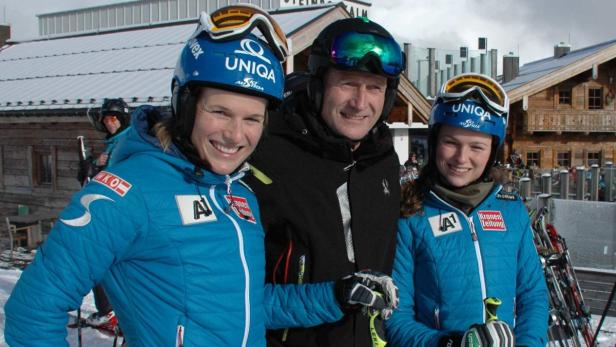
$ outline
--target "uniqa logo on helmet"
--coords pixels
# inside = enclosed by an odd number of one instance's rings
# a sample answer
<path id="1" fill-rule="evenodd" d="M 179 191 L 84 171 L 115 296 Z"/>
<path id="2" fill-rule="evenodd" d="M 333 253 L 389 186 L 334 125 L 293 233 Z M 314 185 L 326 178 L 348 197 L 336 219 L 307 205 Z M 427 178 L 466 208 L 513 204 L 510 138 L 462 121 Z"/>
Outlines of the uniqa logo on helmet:
<path id="1" fill-rule="evenodd" d="M 460 113 L 460 112 L 469 114 L 473 114 L 481 118 L 481 122 L 487 121 L 491 121 L 492 117 L 490 113 L 486 110 L 485 110 L 479 105 L 468 103 L 457 103 L 452 106 L 452 111 L 456 113 Z"/>
<path id="2" fill-rule="evenodd" d="M 240 49 L 233 50 L 236 55 L 225 57 L 225 68 L 230 71 L 243 71 L 252 75 L 255 75 L 263 79 L 270 80 L 275 84 L 276 80 L 275 74 L 270 59 L 264 56 L 264 49 L 257 41 L 246 38 L 240 41 Z M 251 77 L 245 77 L 244 79 L 234 82 L 238 85 L 263 91 L 264 89 L 259 83 L 258 81 Z M 259 60 L 249 59 L 252 57 L 256 58 Z M 245 60 L 241 55 L 247 56 Z"/>

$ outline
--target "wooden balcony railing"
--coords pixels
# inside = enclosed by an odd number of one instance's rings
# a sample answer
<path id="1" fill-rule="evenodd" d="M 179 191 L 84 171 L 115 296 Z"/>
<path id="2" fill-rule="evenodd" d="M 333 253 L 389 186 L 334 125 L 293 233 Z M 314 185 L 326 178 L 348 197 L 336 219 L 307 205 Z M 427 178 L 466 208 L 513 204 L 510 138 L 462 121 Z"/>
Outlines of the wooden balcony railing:
<path id="1" fill-rule="evenodd" d="M 551 110 L 535 110 L 526 112 L 525 127 L 526 131 L 531 132 L 541 131 L 542 132 L 584 132 L 588 133 L 599 132 L 616 132 L 616 112 L 604 110 L 559 110 L 555 111 Z"/>

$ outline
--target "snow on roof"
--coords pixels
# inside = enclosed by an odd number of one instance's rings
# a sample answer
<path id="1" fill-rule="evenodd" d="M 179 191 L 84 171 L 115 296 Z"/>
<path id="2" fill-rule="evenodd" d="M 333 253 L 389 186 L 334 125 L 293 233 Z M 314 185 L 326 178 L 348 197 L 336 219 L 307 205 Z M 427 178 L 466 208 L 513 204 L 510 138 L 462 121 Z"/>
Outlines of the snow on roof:
<path id="1" fill-rule="evenodd" d="M 557 58 L 552 57 L 546 58 L 525 64 L 519 70 L 518 76 L 514 79 L 502 85 L 508 91 L 544 76 L 552 72 L 596 53 L 612 45 L 616 44 L 616 40 L 612 40 L 602 43 L 576 50 L 570 52 L 564 56 Z"/>
<path id="2" fill-rule="evenodd" d="M 171 25 L 105 33 L 16 43 L 0 48 L 0 111 L 25 111 L 41 109 L 82 108 L 101 104 L 104 98 L 121 97 L 132 106 L 144 104 L 164 105 L 170 102 L 170 85 L 178 55 L 186 40 L 196 28 L 196 22 Z M 273 16 L 288 36 L 335 7 L 326 6 L 315 8 L 272 12 Z"/>

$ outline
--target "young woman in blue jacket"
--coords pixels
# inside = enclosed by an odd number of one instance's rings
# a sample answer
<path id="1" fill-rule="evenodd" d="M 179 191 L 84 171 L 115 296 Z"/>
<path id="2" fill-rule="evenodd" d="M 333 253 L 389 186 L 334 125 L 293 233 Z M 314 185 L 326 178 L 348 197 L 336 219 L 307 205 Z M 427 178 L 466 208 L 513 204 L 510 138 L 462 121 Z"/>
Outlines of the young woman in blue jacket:
<path id="1" fill-rule="evenodd" d="M 281 64 L 286 54 L 286 40 L 283 33 L 266 13 L 257 8 L 242 5 L 225 8 L 209 16 L 202 16 L 200 25 L 180 53 L 172 83 L 172 114 L 164 117 L 152 107 L 143 106 L 132 114 L 132 128 L 116 149 L 109 168 L 98 173 L 86 187 L 75 195 L 30 266 L 23 272 L 6 305 L 5 339 L 12 346 L 66 346 L 67 312 L 79 307 L 82 299 L 96 283 L 102 283 L 120 321 L 123 334 L 130 347 L 175 346 L 265 346 L 265 329 L 316 325 L 341 319 L 344 309 L 362 305 L 386 312 L 395 306 L 395 289 L 387 276 L 359 273 L 334 282 L 289 286 L 265 285 L 264 233 L 255 196 L 240 180 L 251 170 L 246 162 L 262 135 L 267 117 L 267 109 L 282 99 L 284 75 Z M 267 42 L 249 33 L 256 27 L 260 29 Z M 225 15 L 232 21 L 233 27 L 226 26 Z M 373 289 L 383 291 L 384 300 Z"/>
<path id="2" fill-rule="evenodd" d="M 514 194 L 503 191 L 501 186 L 490 179 L 489 173 L 498 151 L 505 139 L 509 104 L 506 93 L 498 83 L 484 75 L 462 74 L 445 82 L 434 102 L 429 123 L 429 159 L 418 179 L 404 187 L 393 277 L 400 290 L 400 306 L 387 323 L 387 332 L 392 346 L 480 346 L 510 346 L 544 347 L 547 341 L 548 303 L 546 287 L 540 262 L 532 238 L 529 218 L 523 202 Z M 487 306 L 491 301 L 500 305 Z"/>

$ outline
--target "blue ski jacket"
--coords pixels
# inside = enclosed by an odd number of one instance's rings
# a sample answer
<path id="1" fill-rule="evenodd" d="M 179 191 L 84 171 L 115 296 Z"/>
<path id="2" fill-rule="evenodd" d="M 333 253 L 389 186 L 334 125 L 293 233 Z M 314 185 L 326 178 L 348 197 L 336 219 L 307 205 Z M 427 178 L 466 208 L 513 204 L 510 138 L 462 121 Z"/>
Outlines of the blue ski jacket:
<path id="1" fill-rule="evenodd" d="M 502 187 L 498 186 L 468 215 L 448 203 L 433 192 L 429 192 L 421 210 L 412 216 L 399 219 L 398 244 L 394 266 L 393 277 L 399 289 L 400 307 L 386 323 L 390 346 L 421 347 L 437 346 L 440 337 L 453 332 L 464 332 L 474 323 L 484 323 L 486 319 L 483 301 L 486 297 L 497 297 L 503 302 L 497 313 L 498 317 L 512 327 L 516 338 L 516 345 L 532 347 L 546 346 L 547 340 L 548 304 L 547 290 L 540 261 L 533 241 L 527 210 L 517 195 L 501 192 Z"/>
<path id="2" fill-rule="evenodd" d="M 83 298 L 96 283 L 102 283 L 118 317 L 124 335 L 130 347 L 174 346 L 265 346 L 265 328 L 310 326 L 336 321 L 343 315 L 336 301 L 332 282 L 307 285 L 265 285 L 264 231 L 261 226 L 258 205 L 253 193 L 240 181 L 248 165 L 231 176 L 222 176 L 194 167 L 174 146 L 164 153 L 156 139 L 148 134 L 147 115 L 154 110 L 144 106 L 133 113 L 133 128 L 114 153 L 116 162 L 107 171 L 102 171 L 81 191 L 75 194 L 67 208 L 63 210 L 53 230 L 38 252 L 33 263 L 26 268 L 6 304 L 5 340 L 12 346 L 67 346 L 66 336 L 67 312 L 79 307 Z"/>
<path id="3" fill-rule="evenodd" d="M 128 127 L 122 130 L 118 133 L 111 137 L 106 139 L 105 142 L 106 147 L 104 152 L 110 155 L 114 150 L 117 144 L 130 132 L 132 126 L 128 126 Z"/>

